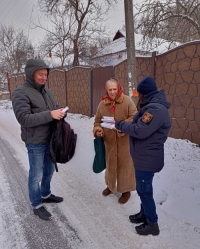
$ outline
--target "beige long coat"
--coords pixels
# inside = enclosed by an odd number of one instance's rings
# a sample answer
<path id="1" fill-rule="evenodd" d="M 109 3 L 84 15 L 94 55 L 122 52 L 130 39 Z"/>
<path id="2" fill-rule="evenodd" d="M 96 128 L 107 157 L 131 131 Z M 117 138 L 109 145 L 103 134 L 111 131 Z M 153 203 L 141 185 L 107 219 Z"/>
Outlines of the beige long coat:
<path id="1" fill-rule="evenodd" d="M 93 132 L 95 136 L 97 130 L 103 130 L 103 136 L 105 145 L 106 153 L 106 164 L 105 181 L 107 186 L 113 193 L 117 192 L 122 193 L 130 191 L 134 191 L 136 186 L 135 181 L 135 173 L 132 159 L 130 155 L 129 144 L 129 136 L 125 134 L 121 134 L 115 129 L 102 128 L 100 124 L 103 116 L 109 116 L 114 117 L 115 120 L 124 120 L 130 122 L 132 122 L 134 116 L 137 111 L 136 107 L 131 98 L 123 94 L 120 102 L 115 104 L 115 109 L 114 113 L 110 111 L 110 104 L 103 100 L 99 104 L 95 118 Z"/>

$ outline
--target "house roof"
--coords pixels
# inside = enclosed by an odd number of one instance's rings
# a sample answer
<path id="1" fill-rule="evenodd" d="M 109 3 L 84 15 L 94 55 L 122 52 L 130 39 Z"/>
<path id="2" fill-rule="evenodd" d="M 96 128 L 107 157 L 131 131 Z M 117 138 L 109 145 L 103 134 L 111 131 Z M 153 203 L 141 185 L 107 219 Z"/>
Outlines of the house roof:
<path id="1" fill-rule="evenodd" d="M 122 38 L 119 38 L 113 41 L 104 48 L 97 53 L 95 57 L 99 57 L 104 55 L 113 54 L 124 51 L 126 51 L 126 38 L 124 37 L 120 37 Z"/>
<path id="2" fill-rule="evenodd" d="M 113 54 L 121 52 L 126 51 L 126 38 L 123 32 L 123 31 L 118 30 L 115 35 L 112 42 L 109 44 L 104 48 L 100 50 L 94 58 L 110 54 Z M 146 52 L 150 52 L 157 51 L 158 53 L 162 53 L 167 51 L 181 44 L 179 43 L 175 43 L 171 44 L 171 43 L 165 40 L 161 39 L 154 39 L 153 41 L 155 46 L 147 51 Z M 142 39 L 143 39 L 143 35 L 134 33 L 135 39 L 135 45 L 136 51 L 138 51 L 145 52 L 144 50 L 141 45 Z"/>
<path id="3" fill-rule="evenodd" d="M 122 37 L 126 37 L 125 36 L 122 32 L 123 31 L 118 30 L 115 35 L 113 39 L 113 41 Z"/>

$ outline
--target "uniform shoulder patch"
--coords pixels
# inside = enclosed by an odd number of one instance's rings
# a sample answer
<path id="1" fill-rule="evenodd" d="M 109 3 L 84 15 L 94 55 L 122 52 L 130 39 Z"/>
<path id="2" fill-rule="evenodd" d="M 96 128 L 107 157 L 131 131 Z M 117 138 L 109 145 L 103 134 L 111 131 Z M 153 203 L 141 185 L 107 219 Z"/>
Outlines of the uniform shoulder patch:
<path id="1" fill-rule="evenodd" d="M 142 117 L 142 122 L 145 123 L 150 123 L 154 116 L 152 116 L 154 115 L 149 112 L 145 112 Z"/>

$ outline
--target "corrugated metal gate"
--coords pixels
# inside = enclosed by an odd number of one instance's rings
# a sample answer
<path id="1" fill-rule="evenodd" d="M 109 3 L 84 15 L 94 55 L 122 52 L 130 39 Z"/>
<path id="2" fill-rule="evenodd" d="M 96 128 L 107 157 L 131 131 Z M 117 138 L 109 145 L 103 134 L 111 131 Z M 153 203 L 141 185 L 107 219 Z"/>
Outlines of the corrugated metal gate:
<path id="1" fill-rule="evenodd" d="M 105 83 L 107 79 L 114 76 L 114 70 L 113 66 L 109 66 L 107 67 L 103 67 L 95 68 L 91 70 L 91 110 L 91 116 L 95 115 L 101 97 L 105 96 Z"/>

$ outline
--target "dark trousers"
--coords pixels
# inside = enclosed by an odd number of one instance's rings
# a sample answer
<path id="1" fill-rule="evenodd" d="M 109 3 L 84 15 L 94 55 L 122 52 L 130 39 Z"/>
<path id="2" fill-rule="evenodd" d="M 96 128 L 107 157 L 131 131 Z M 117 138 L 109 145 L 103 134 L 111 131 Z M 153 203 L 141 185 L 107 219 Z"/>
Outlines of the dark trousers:
<path id="1" fill-rule="evenodd" d="M 157 223 L 158 219 L 158 217 L 156 213 L 156 207 L 155 202 L 153 196 L 153 187 L 152 185 L 153 181 L 154 173 L 145 171 L 135 170 L 136 182 L 136 189 L 139 196 L 141 200 L 141 213 L 145 214 L 146 218 L 148 223 L 154 224 Z"/>

